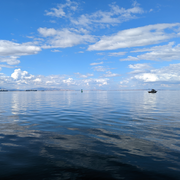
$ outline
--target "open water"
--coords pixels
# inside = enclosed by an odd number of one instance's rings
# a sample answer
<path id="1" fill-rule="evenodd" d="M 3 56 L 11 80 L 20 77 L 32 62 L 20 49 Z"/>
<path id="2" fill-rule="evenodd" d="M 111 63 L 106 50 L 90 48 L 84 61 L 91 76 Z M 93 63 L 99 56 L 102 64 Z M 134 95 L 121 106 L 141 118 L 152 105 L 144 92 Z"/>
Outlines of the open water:
<path id="1" fill-rule="evenodd" d="M 150 94 L 145 91 L 85 91 L 81 94 L 79 91 L 65 92 L 45 92 L 0 92 L 0 179 L 50 179 L 54 180 L 65 179 L 123 179 L 128 180 L 141 179 L 145 180 L 152 179 L 166 179 L 171 180 L 180 178 L 180 91 L 159 91 L 155 94 Z"/>

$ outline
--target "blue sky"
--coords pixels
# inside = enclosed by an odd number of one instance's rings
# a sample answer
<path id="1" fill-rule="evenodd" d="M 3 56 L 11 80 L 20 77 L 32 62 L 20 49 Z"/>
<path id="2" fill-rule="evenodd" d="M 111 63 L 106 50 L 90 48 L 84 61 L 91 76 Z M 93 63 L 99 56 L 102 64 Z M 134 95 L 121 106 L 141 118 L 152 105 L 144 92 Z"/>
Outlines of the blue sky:
<path id="1" fill-rule="evenodd" d="M 153 0 L 149 1 L 139 0 L 135 1 L 131 0 L 120 0 L 116 1 L 106 0 L 100 0 L 96 1 L 88 0 L 84 1 L 76 0 L 33 0 L 29 1 L 19 0 L 8 0 L 0 2 L 0 88 L 13 88 L 22 89 L 43 87 L 48 88 L 71 89 L 85 89 L 89 90 L 96 89 L 112 90 L 121 89 L 146 89 L 150 88 L 165 89 L 180 89 L 180 25 L 179 14 L 180 1 L 174 0 Z"/>

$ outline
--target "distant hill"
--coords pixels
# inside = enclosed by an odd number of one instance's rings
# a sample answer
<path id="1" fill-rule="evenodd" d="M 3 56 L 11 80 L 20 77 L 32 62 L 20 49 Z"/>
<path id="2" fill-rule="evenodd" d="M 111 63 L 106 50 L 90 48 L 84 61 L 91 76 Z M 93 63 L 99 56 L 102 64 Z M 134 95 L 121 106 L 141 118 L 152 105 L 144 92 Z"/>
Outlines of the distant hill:
<path id="1" fill-rule="evenodd" d="M 10 91 L 23 91 L 30 90 L 45 91 L 74 91 L 76 90 L 67 89 L 53 88 L 43 88 L 45 87 L 34 88 L 20 89 L 13 89 L 0 87 L 0 91 L 2 89 Z"/>

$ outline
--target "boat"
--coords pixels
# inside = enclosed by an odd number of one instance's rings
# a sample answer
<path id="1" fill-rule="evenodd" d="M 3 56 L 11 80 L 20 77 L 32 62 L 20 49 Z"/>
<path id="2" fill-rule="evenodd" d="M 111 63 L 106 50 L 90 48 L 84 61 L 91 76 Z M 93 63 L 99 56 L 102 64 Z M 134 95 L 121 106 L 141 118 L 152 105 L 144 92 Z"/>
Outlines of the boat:
<path id="1" fill-rule="evenodd" d="M 83 89 L 81 89 L 81 93 L 83 93 Z"/>
<path id="2" fill-rule="evenodd" d="M 154 93 L 158 92 L 154 89 L 150 90 L 152 91 L 148 91 L 148 93 Z"/>

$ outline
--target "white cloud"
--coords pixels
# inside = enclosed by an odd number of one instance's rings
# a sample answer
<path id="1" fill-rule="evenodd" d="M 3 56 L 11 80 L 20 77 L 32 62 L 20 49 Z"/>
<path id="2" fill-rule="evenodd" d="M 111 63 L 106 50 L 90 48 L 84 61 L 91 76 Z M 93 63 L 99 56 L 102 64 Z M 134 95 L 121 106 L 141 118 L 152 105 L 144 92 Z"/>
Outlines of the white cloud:
<path id="1" fill-rule="evenodd" d="M 29 74 L 27 71 L 23 71 L 20 69 L 15 69 L 13 73 L 12 72 L 11 77 L 15 80 L 29 80 L 35 77 L 34 76 L 34 75 Z"/>
<path id="2" fill-rule="evenodd" d="M 15 69 L 11 76 L 6 76 L 5 74 L 1 73 L 0 74 L 0 87 L 2 87 L 12 89 L 12 87 L 14 88 L 23 89 L 36 88 L 41 87 L 48 88 L 68 89 L 75 88 L 75 89 L 80 88 L 90 88 L 90 89 L 103 86 L 108 84 L 108 80 L 110 79 L 104 78 L 97 78 L 93 79 L 93 78 L 88 79 L 84 79 L 85 78 L 92 76 L 94 75 L 92 74 L 86 74 L 84 77 L 82 74 L 78 73 L 76 74 L 80 76 L 82 75 L 83 79 L 77 79 L 79 80 L 76 80 L 71 77 L 64 76 L 60 75 L 54 75 L 46 76 L 38 75 L 36 76 L 31 74 L 26 71 L 22 71 L 21 69 Z"/>
<path id="3" fill-rule="evenodd" d="M 38 30 L 41 35 L 45 37 L 50 37 L 47 40 L 47 44 L 41 47 L 46 48 L 65 48 L 74 46 L 80 44 L 84 44 L 88 42 L 94 42 L 95 40 L 94 36 L 86 34 L 83 34 L 71 31 L 68 29 L 56 30 L 52 28 L 48 29 L 49 28 L 39 28 Z"/>
<path id="4" fill-rule="evenodd" d="M 149 64 L 144 63 L 142 64 L 130 64 L 129 67 L 130 68 L 135 70 L 128 73 L 129 74 L 134 74 L 145 73 L 149 71 L 146 71 L 152 68 Z"/>
<path id="5" fill-rule="evenodd" d="M 52 36 L 57 35 L 58 31 L 53 28 L 38 28 L 38 32 L 45 37 L 50 36 Z M 61 32 L 58 33 L 61 34 Z"/>
<path id="6" fill-rule="evenodd" d="M 133 78 L 134 77 L 129 77 L 131 78 L 127 78 L 121 81 L 120 82 L 120 87 L 128 87 L 128 85 Z"/>
<path id="7" fill-rule="evenodd" d="M 86 34 L 90 33 L 87 29 L 81 28 L 69 28 L 69 30 L 73 32 Z"/>
<path id="8" fill-rule="evenodd" d="M 140 73 L 136 75 L 132 77 L 135 79 L 140 80 L 144 82 L 166 82 L 171 84 L 172 83 L 180 82 L 180 63 L 176 64 L 171 64 L 168 66 L 158 69 L 152 69 L 148 71 L 150 72 Z"/>
<path id="9" fill-rule="evenodd" d="M 75 24 L 76 25 L 86 26 L 86 27 L 90 25 L 95 25 L 110 24 L 114 25 L 115 24 L 121 23 L 125 21 L 127 21 L 131 19 L 138 18 L 134 15 L 136 14 L 140 14 L 144 13 L 143 9 L 138 6 L 138 4 L 133 4 L 133 7 L 128 9 L 122 8 L 115 4 L 110 4 L 110 11 L 102 11 L 100 10 L 95 12 L 91 14 L 84 14 L 80 16 L 77 20 L 72 18 L 70 18 L 71 22 Z"/>
<path id="10" fill-rule="evenodd" d="M 64 82 L 63 83 L 64 77 L 59 75 L 54 75 L 46 76 L 38 75 L 36 76 L 31 74 L 26 71 L 22 71 L 21 69 L 15 69 L 13 73 L 12 73 L 10 77 L 8 76 L 0 76 L 0 85 L 4 85 L 9 88 L 11 89 L 13 83 L 13 88 L 20 88 L 25 89 L 39 87 L 44 87 L 49 88 L 49 85 L 51 85 L 51 87 L 55 87 L 63 84 L 67 84 Z"/>
<path id="11" fill-rule="evenodd" d="M 50 88 L 48 87 L 63 88 L 84 87 L 89 86 L 87 87 L 95 86 L 100 87 L 104 85 L 105 85 L 109 84 L 107 83 L 109 79 L 105 78 L 88 78 L 93 76 L 93 74 L 88 73 L 85 75 L 78 73 L 74 73 L 83 79 L 76 80 L 71 77 L 68 77 L 57 75 L 44 76 L 40 75 L 36 76 L 28 73 L 27 71 L 23 71 L 20 69 L 15 69 L 13 73 L 12 72 L 11 77 L 7 76 L 6 77 L 3 73 L 2 76 L 0 73 L 0 86 L 4 81 L 7 87 L 8 85 L 9 84 L 13 84 L 14 89 L 15 88 L 18 87 L 26 89 L 29 88 L 39 87 L 43 87 Z M 84 79 L 84 78 L 86 78 L 88 79 Z"/>
<path id="12" fill-rule="evenodd" d="M 121 83 L 120 84 L 129 88 L 130 87 L 134 87 L 142 89 L 143 88 L 150 88 L 154 87 L 157 88 L 170 87 L 179 89 L 180 81 L 180 63 L 176 64 L 171 64 L 168 66 L 167 66 L 160 68 L 153 68 L 147 64 L 139 64 L 129 65 L 129 68 L 133 69 L 133 71 L 129 73 L 128 77 L 119 82 Z"/>
<path id="13" fill-rule="evenodd" d="M 137 57 L 129 56 L 127 58 L 121 59 L 119 60 L 122 61 L 138 61 L 139 59 Z"/>
<path id="14" fill-rule="evenodd" d="M 38 83 L 43 81 L 39 78 L 34 79 L 33 81 Z"/>
<path id="15" fill-rule="evenodd" d="M 13 66 L 2 64 L 0 64 L 0 67 L 13 68 L 15 68 Z"/>
<path id="16" fill-rule="evenodd" d="M 41 51 L 41 48 L 37 46 L 31 45 L 34 43 L 23 43 L 21 44 L 6 40 L 0 40 L 0 62 L 5 62 L 10 65 L 16 65 L 20 63 L 20 59 L 19 61 L 20 56 L 27 55 L 36 54 Z M 10 68 L 12 67 L 10 66 L 8 67 Z M 5 66 L 7 67 L 9 66 Z"/>
<path id="17" fill-rule="evenodd" d="M 70 14 L 69 13 L 76 10 L 78 6 L 77 2 L 68 0 L 66 0 L 66 3 L 64 4 L 59 4 L 58 3 L 57 8 L 51 8 L 51 11 L 47 11 L 46 9 L 45 13 L 46 11 L 46 15 L 51 16 L 53 16 L 61 18 L 66 16 Z M 63 10 L 65 9 L 71 12 L 68 13 L 68 14 Z"/>
<path id="18" fill-rule="evenodd" d="M 155 82 L 159 80 L 157 79 L 159 79 L 157 75 L 152 73 L 142 73 L 144 74 L 137 75 L 136 74 L 134 78 L 140 80 L 144 81 L 145 82 Z"/>
<path id="19" fill-rule="evenodd" d="M 96 63 L 92 63 L 89 65 L 93 65 L 91 66 L 96 65 L 103 64 L 105 62 L 101 61 L 103 62 Z"/>
<path id="20" fill-rule="evenodd" d="M 145 49 L 133 51 L 133 52 L 137 52 L 152 51 L 147 53 L 139 55 L 136 57 L 128 56 L 128 58 L 122 59 L 119 60 L 122 61 L 129 61 L 133 60 L 133 59 L 137 61 L 138 60 L 146 60 L 163 61 L 180 60 L 180 44 L 177 45 L 173 47 L 174 43 L 175 42 L 170 42 L 168 45 L 158 46 L 153 47 L 148 49 L 147 48 Z"/>
<path id="21" fill-rule="evenodd" d="M 93 80 L 99 84 L 99 86 L 107 85 L 108 83 L 106 82 L 110 79 L 95 79 Z"/>
<path id="22" fill-rule="evenodd" d="M 130 63 L 129 68 L 134 69 L 148 69 L 152 67 L 148 64 L 146 63 L 142 63 L 144 64 L 131 64 Z"/>
<path id="23" fill-rule="evenodd" d="M 108 80 L 110 79 L 104 78 L 100 78 L 96 79 L 87 79 L 82 82 L 84 83 L 88 86 L 92 86 L 96 85 L 100 87 L 106 85 L 108 85 Z"/>
<path id="24" fill-rule="evenodd" d="M 62 81 L 68 85 L 68 86 L 76 83 L 73 79 L 74 78 L 69 78 L 65 80 Z"/>
<path id="25" fill-rule="evenodd" d="M 111 71 L 107 71 L 106 74 L 103 75 L 103 77 L 113 77 L 122 76 L 120 74 L 112 73 Z"/>
<path id="26" fill-rule="evenodd" d="M 10 65 L 16 65 L 20 63 L 20 60 L 16 59 L 20 57 L 15 56 L 7 56 L 5 57 L 0 57 L 0 62 L 5 62 Z"/>
<path id="27" fill-rule="evenodd" d="M 52 11 L 48 11 L 50 12 L 46 11 L 46 15 L 54 16 L 59 17 L 65 16 L 65 12 L 64 12 L 62 7 L 58 5 L 58 8 L 51 8 Z"/>
<path id="28" fill-rule="evenodd" d="M 90 78 L 90 79 L 79 80 L 77 81 L 72 78 L 67 78 L 69 79 L 63 80 L 63 83 L 67 84 L 68 86 L 72 85 L 81 86 L 81 87 L 86 86 L 96 86 L 100 87 L 108 84 L 108 82 L 106 82 L 110 79 L 104 78 L 98 78 L 94 79 Z"/>
<path id="29" fill-rule="evenodd" d="M 126 54 L 128 52 L 115 52 L 113 53 L 109 53 L 108 57 L 109 56 L 121 56 Z"/>
<path id="30" fill-rule="evenodd" d="M 96 50 L 112 50 L 122 48 L 132 47 L 143 46 L 147 45 L 156 44 L 164 41 L 171 38 L 176 37 L 177 37 L 176 31 L 174 30 L 177 26 L 179 29 L 180 23 L 175 23 L 173 24 L 161 24 L 149 25 L 142 27 L 134 28 L 121 31 L 120 31 L 116 34 L 109 36 L 103 36 L 101 39 L 101 40 L 94 44 L 89 46 L 88 49 L 89 51 Z M 164 30 L 168 30 L 166 29 L 173 31 L 168 33 Z"/>
<path id="31" fill-rule="evenodd" d="M 26 89 L 31 88 L 39 87 L 43 87 L 50 88 L 48 87 L 63 88 L 80 88 L 78 87 L 92 89 L 95 87 L 101 87 L 109 85 L 111 86 L 112 81 L 107 78 L 120 76 L 120 74 L 113 73 L 108 71 L 99 78 L 87 78 L 93 76 L 93 74 L 85 74 L 85 75 L 78 73 L 74 73 L 82 78 L 77 80 L 71 77 L 64 76 L 58 75 L 44 76 L 40 75 L 36 76 L 31 74 L 26 71 L 22 71 L 21 69 L 15 69 L 11 76 L 7 76 L 1 73 L 0 76 L 0 87 L 18 88 L 17 87 Z M 168 66 L 162 68 L 156 69 L 151 67 L 150 65 L 145 63 L 146 64 L 130 64 L 128 67 L 137 73 L 130 73 L 128 78 L 124 79 L 120 82 L 120 86 L 123 87 L 125 86 L 128 87 L 133 85 L 133 82 L 136 82 L 142 85 L 150 83 L 155 83 L 163 87 L 174 84 L 180 84 L 180 63 L 176 64 L 172 64 Z"/>
<path id="32" fill-rule="evenodd" d="M 41 52 L 41 48 L 36 46 L 30 45 L 29 45 L 25 43 L 20 44 L 5 40 L 0 40 L 0 56 L 19 56 L 26 55 L 37 54 L 40 50 Z"/>
<path id="33" fill-rule="evenodd" d="M 11 77 L 4 75 L 6 74 L 0 73 L 0 84 L 1 88 L 2 86 L 6 88 L 10 83 L 10 86 L 8 86 L 12 88 L 12 86 Z"/>

